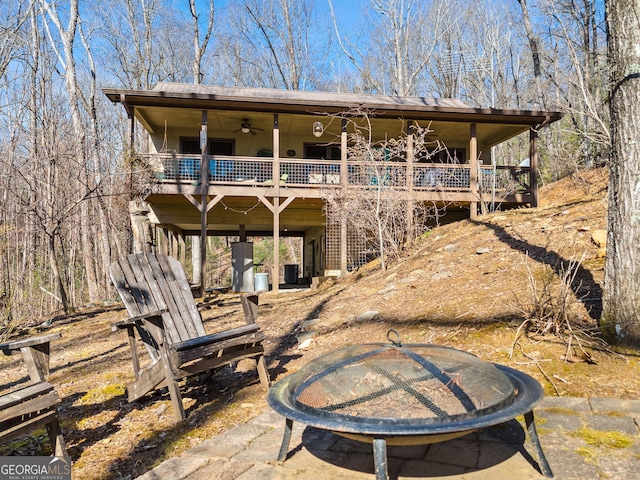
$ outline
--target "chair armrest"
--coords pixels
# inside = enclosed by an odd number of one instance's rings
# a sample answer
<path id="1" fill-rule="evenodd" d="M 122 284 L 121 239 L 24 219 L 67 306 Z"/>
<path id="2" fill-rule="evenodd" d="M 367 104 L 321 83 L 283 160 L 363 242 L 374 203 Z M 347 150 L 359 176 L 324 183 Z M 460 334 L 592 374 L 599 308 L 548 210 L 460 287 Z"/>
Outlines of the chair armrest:
<path id="1" fill-rule="evenodd" d="M 50 342 L 55 339 L 61 338 L 61 333 L 56 333 L 29 338 L 22 340 L 0 344 L 0 350 L 6 355 L 11 355 L 18 350 L 22 353 L 30 378 L 33 383 L 41 382 L 45 380 L 49 373 Z"/>
<path id="2" fill-rule="evenodd" d="M 112 331 L 116 331 L 119 329 L 129 328 L 137 325 L 141 326 L 143 320 L 153 318 L 161 318 L 162 315 L 168 311 L 165 308 L 164 310 L 160 310 L 149 312 L 146 314 L 133 317 L 123 320 L 112 323 L 111 326 Z"/>
<path id="3" fill-rule="evenodd" d="M 265 291 L 259 291 L 257 292 L 241 294 L 240 297 L 246 324 L 250 325 L 257 323 L 258 313 L 259 295 Z"/>
<path id="4" fill-rule="evenodd" d="M 19 340 L 0 344 L 0 350 L 6 355 L 11 355 L 15 352 L 20 350 L 23 348 L 35 347 L 49 343 L 53 340 L 61 338 L 62 334 L 60 333 L 54 333 L 41 336 L 26 338 L 28 339 Z"/>

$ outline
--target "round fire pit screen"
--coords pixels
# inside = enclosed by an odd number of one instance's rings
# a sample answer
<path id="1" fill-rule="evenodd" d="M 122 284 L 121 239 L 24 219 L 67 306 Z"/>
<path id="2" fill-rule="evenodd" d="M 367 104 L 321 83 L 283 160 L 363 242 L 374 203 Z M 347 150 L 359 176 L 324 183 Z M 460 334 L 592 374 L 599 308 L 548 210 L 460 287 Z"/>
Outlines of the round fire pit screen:
<path id="1" fill-rule="evenodd" d="M 268 400 L 271 407 L 286 418 L 285 434 L 279 456 L 279 461 L 284 461 L 287 455 L 293 421 L 332 431 L 343 436 L 373 443 L 376 478 L 387 478 L 386 444 L 401 445 L 439 442 L 461 436 L 478 429 L 506 422 L 524 413 L 530 437 L 539 457 L 541 471 L 548 477 L 553 476 L 538 441 L 532 409 L 544 394 L 539 383 L 524 373 L 502 366 L 483 361 L 471 354 L 451 348 L 427 344 L 402 344 L 397 340 L 387 344 L 365 344 L 346 347 L 314 359 L 297 372 L 277 382 L 270 390 Z"/>
<path id="2" fill-rule="evenodd" d="M 415 345 L 401 348 L 376 345 L 361 345 L 342 349 L 305 366 L 288 385 L 293 404 L 302 411 L 345 422 L 374 423 L 380 420 L 399 425 L 449 423 L 502 409 L 514 401 L 514 388 L 508 377 L 494 366 L 464 352 L 431 345 Z"/>

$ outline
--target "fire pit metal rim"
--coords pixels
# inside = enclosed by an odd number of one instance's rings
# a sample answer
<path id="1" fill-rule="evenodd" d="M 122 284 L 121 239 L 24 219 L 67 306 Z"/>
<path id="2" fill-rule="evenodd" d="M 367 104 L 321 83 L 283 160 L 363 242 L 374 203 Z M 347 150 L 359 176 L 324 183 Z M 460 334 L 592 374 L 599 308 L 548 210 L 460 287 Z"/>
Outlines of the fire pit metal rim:
<path id="1" fill-rule="evenodd" d="M 492 364 L 505 374 L 513 384 L 516 393 L 512 403 L 502 409 L 473 418 L 466 418 L 445 423 L 436 423 L 414 422 L 405 423 L 381 419 L 377 421 L 370 418 L 357 419 L 333 418 L 300 410 L 292 401 L 290 393 L 289 384 L 296 376 L 293 374 L 279 381 L 270 389 L 267 399 L 269 404 L 274 410 L 288 419 L 326 430 L 364 435 L 386 436 L 413 435 L 425 436 L 445 433 L 475 430 L 505 422 L 530 411 L 543 397 L 543 390 L 539 383 L 527 374 L 503 365 Z"/>

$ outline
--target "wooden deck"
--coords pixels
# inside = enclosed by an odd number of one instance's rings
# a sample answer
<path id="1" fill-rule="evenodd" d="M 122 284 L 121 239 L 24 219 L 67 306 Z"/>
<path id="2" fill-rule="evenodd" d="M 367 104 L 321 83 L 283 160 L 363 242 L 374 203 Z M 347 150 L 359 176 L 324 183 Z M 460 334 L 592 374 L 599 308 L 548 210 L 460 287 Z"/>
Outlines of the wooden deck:
<path id="1" fill-rule="evenodd" d="M 289 197 L 321 198 L 327 190 L 343 187 L 367 189 L 389 188 L 409 192 L 413 199 L 427 201 L 446 201 L 465 202 L 478 201 L 479 193 L 500 202 L 529 204 L 532 197 L 529 167 L 516 167 L 480 165 L 477 172 L 478 186 L 473 189 L 471 165 L 465 164 L 386 162 L 370 163 L 353 161 L 297 159 L 280 158 L 274 170 L 274 158 L 227 156 L 208 156 L 208 186 L 225 195 L 256 196 L 257 187 L 263 196 L 275 196 L 269 191 L 278 183 L 278 196 Z M 162 193 L 201 193 L 201 159 L 190 155 L 162 154 L 151 154 L 144 156 L 152 168 Z"/>

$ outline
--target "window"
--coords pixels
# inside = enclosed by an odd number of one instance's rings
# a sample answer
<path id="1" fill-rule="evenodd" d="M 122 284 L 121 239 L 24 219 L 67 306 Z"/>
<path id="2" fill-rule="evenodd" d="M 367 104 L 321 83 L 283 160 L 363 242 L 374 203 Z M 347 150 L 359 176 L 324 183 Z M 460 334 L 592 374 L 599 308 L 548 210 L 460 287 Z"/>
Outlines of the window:
<path id="1" fill-rule="evenodd" d="M 340 146 L 336 145 L 318 144 L 304 144 L 304 158 L 312 159 L 341 160 L 341 150 Z"/>
<path id="2" fill-rule="evenodd" d="M 466 150 L 458 148 L 447 148 L 436 153 L 436 154 L 432 159 L 433 162 L 448 163 L 466 163 Z"/>
<path id="3" fill-rule="evenodd" d="M 208 155 L 234 155 L 234 140 L 220 139 L 208 139 Z M 181 143 L 180 148 L 182 154 L 188 154 L 201 155 L 200 147 L 198 138 L 181 138 L 180 143 Z"/>
<path id="4" fill-rule="evenodd" d="M 452 163 L 456 164 L 467 163 L 466 154 L 466 149 L 456 148 L 445 148 L 436 152 L 432 152 L 429 156 L 422 154 L 418 154 L 417 159 L 418 161 L 430 163 Z"/>
<path id="5" fill-rule="evenodd" d="M 183 154 L 201 154 L 200 150 L 199 139 L 195 138 L 182 138 L 181 141 L 180 152 Z"/>

